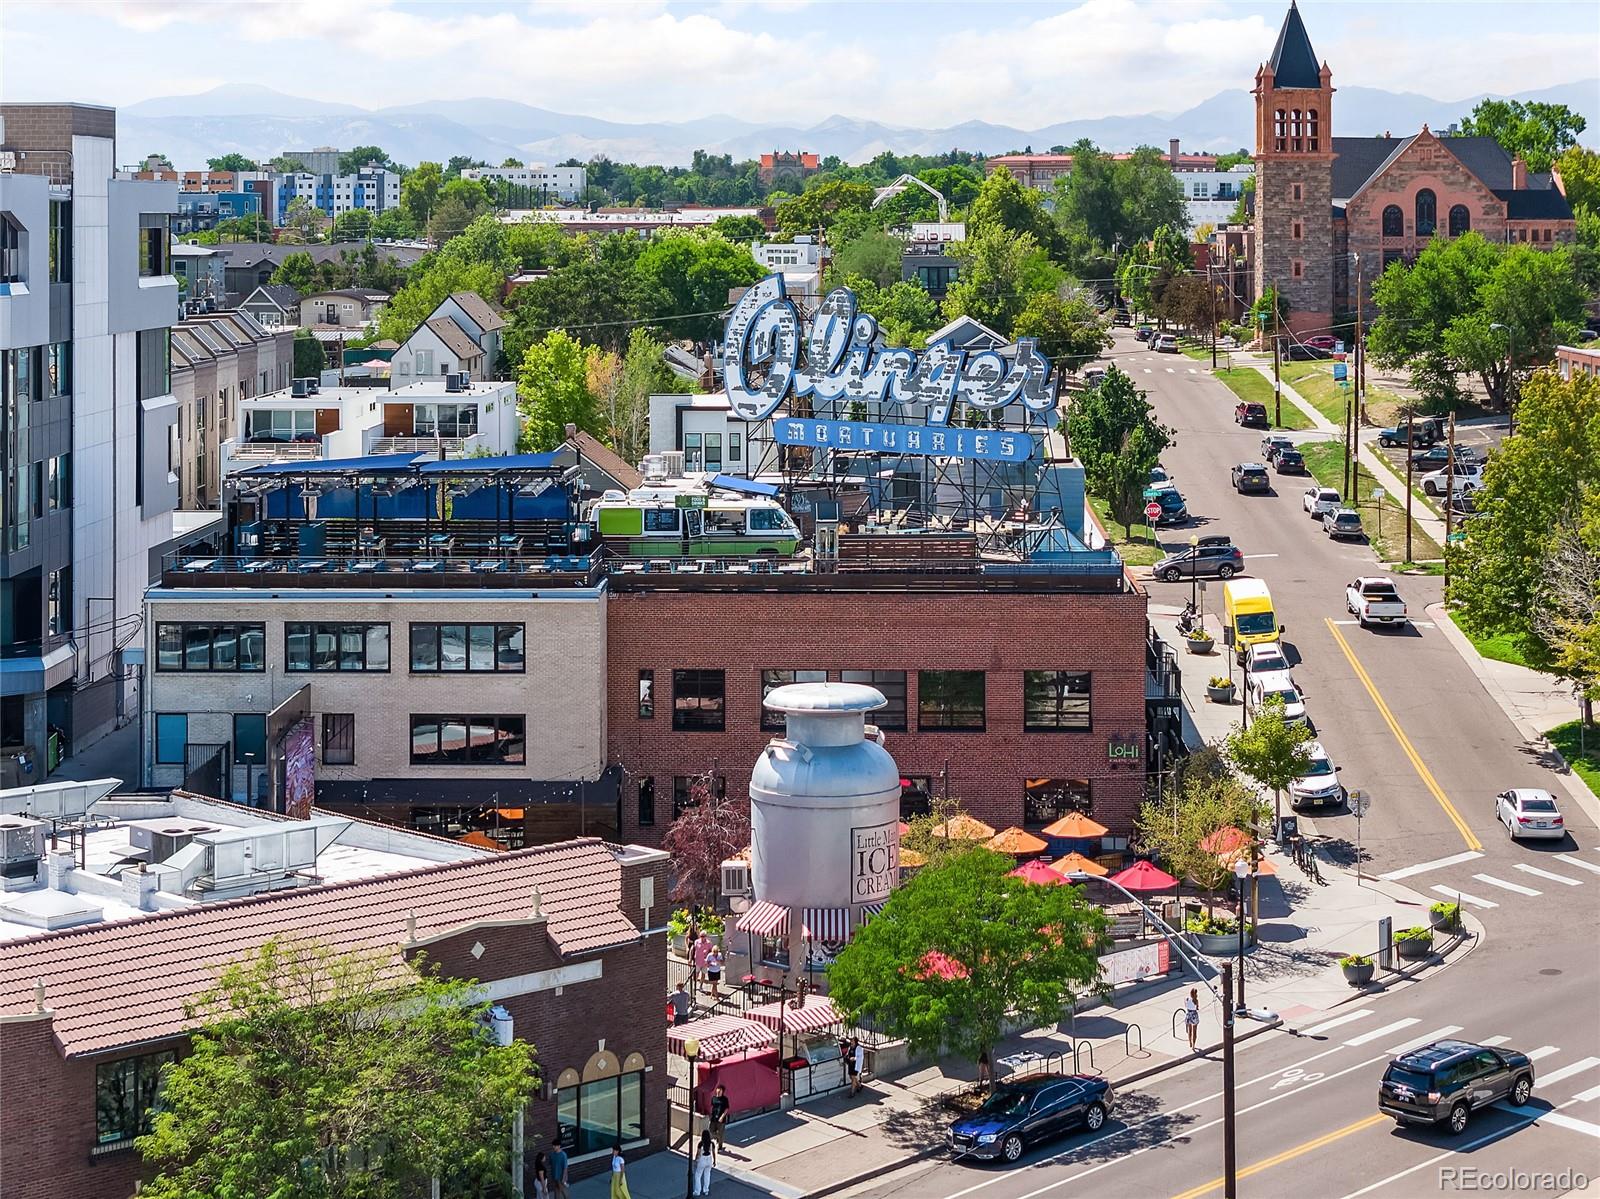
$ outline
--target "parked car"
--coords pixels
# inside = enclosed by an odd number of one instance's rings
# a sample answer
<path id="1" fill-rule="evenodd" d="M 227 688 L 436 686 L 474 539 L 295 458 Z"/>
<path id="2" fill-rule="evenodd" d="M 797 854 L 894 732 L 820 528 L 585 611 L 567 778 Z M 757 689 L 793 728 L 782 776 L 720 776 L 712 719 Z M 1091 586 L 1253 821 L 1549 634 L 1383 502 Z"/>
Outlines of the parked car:
<path id="1" fill-rule="evenodd" d="M 1528 788 L 1515 788 L 1500 793 L 1496 798 L 1495 811 L 1497 821 L 1505 826 L 1511 839 L 1564 839 L 1566 835 L 1564 821 L 1553 795 L 1548 790 Z"/>
<path id="2" fill-rule="evenodd" d="M 1317 335 L 1304 339 L 1303 345 L 1329 355 L 1339 351 L 1341 342 L 1330 335 Z"/>
<path id="3" fill-rule="evenodd" d="M 1343 538 L 1358 539 L 1364 537 L 1364 532 L 1359 515 L 1353 509 L 1341 508 L 1322 516 L 1323 531 L 1331 538 Z"/>
<path id="4" fill-rule="evenodd" d="M 1280 356 L 1287 361 L 1316 360 L 1328 357 L 1331 352 L 1312 345 L 1308 342 L 1297 341 L 1290 338 L 1281 338 L 1280 343 Z"/>
<path id="5" fill-rule="evenodd" d="M 1161 512 L 1156 521 L 1157 525 L 1186 523 L 1189 518 L 1184 498 L 1174 485 L 1167 484 L 1155 489 L 1147 489 L 1145 495 L 1147 500 L 1154 500 L 1161 506 Z"/>
<path id="6" fill-rule="evenodd" d="M 1256 402 L 1240 402 L 1235 406 L 1234 418 L 1237 424 L 1242 427 L 1247 426 L 1268 427 L 1269 423 L 1266 406 L 1262 403 Z"/>
<path id="7" fill-rule="evenodd" d="M 1147 486 L 1152 487 L 1162 484 L 1166 484 L 1171 482 L 1171 477 L 1163 467 L 1158 465 L 1151 468 Z"/>
<path id="8" fill-rule="evenodd" d="M 1252 715 L 1257 714 L 1265 703 L 1276 701 L 1283 705 L 1285 722 L 1310 724 L 1304 700 L 1287 671 L 1251 674 L 1245 696 L 1246 707 Z"/>
<path id="9" fill-rule="evenodd" d="M 1107 373 L 1105 367 L 1094 366 L 1086 369 L 1083 374 L 1083 379 L 1086 385 L 1093 386 L 1098 384 L 1103 381 Z"/>
<path id="10" fill-rule="evenodd" d="M 1531 1098 L 1535 1078 L 1533 1062 L 1526 1054 L 1503 1047 L 1492 1047 L 1452 1040 L 1443 1040 L 1404 1052 L 1390 1061 L 1379 1086 L 1378 1110 L 1401 1124 L 1445 1124 L 1451 1134 L 1460 1134 L 1467 1126 L 1473 1113 L 1505 1098 L 1520 1108 Z"/>
<path id="11" fill-rule="evenodd" d="M 946 1135 L 954 1155 L 1016 1163 L 1028 1146 L 1049 1140 L 1081 1127 L 1093 1133 L 1102 1128 L 1114 1103 L 1111 1085 L 1100 1077 L 1046 1073 L 997 1084 L 987 1100 L 975 1112 L 952 1123 Z"/>
<path id="12" fill-rule="evenodd" d="M 1337 779 L 1338 770 L 1319 741 L 1314 741 L 1305 746 L 1311 761 L 1305 773 L 1291 782 L 1288 788 L 1292 807 L 1298 810 L 1306 807 L 1341 806 L 1346 797 L 1344 788 Z"/>
<path id="13" fill-rule="evenodd" d="M 1423 477 L 1422 486 L 1424 493 L 1431 496 L 1444 495 L 1447 491 L 1464 494 L 1481 487 L 1483 469 L 1481 464 L 1456 462 L 1449 470 L 1438 470 Z M 1453 486 L 1450 481 L 1452 473 L 1454 477 Z"/>
<path id="14" fill-rule="evenodd" d="M 1447 506 L 1458 524 L 1478 514 L 1475 498 L 1471 491 L 1451 491 Z"/>
<path id="15" fill-rule="evenodd" d="M 1304 510 L 1316 520 L 1327 514 L 1336 511 L 1342 506 L 1342 500 L 1337 490 L 1325 487 L 1315 486 L 1306 489 L 1303 493 L 1302 501 Z"/>
<path id="16" fill-rule="evenodd" d="M 1262 674 L 1288 674 L 1291 669 L 1280 642 L 1272 641 L 1254 643 L 1248 646 L 1243 663 L 1247 675 Z"/>
<path id="17" fill-rule="evenodd" d="M 1439 439 L 1431 422 L 1416 421 L 1408 425 L 1400 425 L 1380 430 L 1378 441 L 1381 446 L 1387 448 L 1402 446 L 1432 446 Z"/>
<path id="18" fill-rule="evenodd" d="M 1266 466 L 1258 463 L 1241 463 L 1232 468 L 1231 477 L 1233 485 L 1238 493 L 1250 491 L 1267 492 L 1271 490 L 1271 483 Z"/>
<path id="19" fill-rule="evenodd" d="M 1356 616 L 1359 624 L 1364 627 L 1369 624 L 1405 624 L 1407 620 L 1406 605 L 1391 580 L 1385 577 L 1357 577 L 1346 586 L 1346 610 Z"/>
<path id="20" fill-rule="evenodd" d="M 1168 333 L 1158 335 L 1153 342 L 1154 347 L 1158 352 L 1173 353 L 1179 353 L 1178 341 L 1175 335 Z"/>
<path id="21" fill-rule="evenodd" d="M 1281 448 L 1273 458 L 1273 465 L 1276 472 L 1280 474 L 1308 474 L 1302 452 L 1291 448 Z"/>
<path id="22" fill-rule="evenodd" d="M 1270 463 L 1279 450 L 1293 448 L 1294 444 L 1293 439 L 1284 434 L 1268 434 L 1262 438 L 1260 445 L 1260 451 L 1266 462 Z"/>
<path id="23" fill-rule="evenodd" d="M 1153 568 L 1154 577 L 1163 581 L 1174 582 L 1184 577 L 1213 575 L 1226 580 L 1243 570 L 1243 554 L 1239 548 L 1231 545 L 1197 545 L 1169 555 L 1157 562 Z"/>
<path id="24" fill-rule="evenodd" d="M 1149 342 L 1154 334 L 1154 330 L 1151 326 L 1145 325 L 1139 325 L 1135 331 L 1135 336 L 1137 340 L 1144 342 Z"/>
<path id="25" fill-rule="evenodd" d="M 1446 445 L 1436 445 L 1422 452 L 1412 455 L 1411 464 L 1414 473 L 1426 473 L 1444 468 L 1451 463 L 1451 448 Z M 1459 444 L 1454 447 L 1454 462 L 1474 462 L 1480 460 L 1480 455 L 1474 447 Z"/>

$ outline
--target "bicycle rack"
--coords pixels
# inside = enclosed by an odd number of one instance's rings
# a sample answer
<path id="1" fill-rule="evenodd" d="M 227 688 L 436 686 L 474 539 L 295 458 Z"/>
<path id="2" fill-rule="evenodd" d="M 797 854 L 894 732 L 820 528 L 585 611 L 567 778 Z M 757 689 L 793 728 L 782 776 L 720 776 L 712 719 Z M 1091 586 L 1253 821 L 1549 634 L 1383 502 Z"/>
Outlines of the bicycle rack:
<path id="1" fill-rule="evenodd" d="M 1180 1020 L 1186 1016 L 1186 1008 L 1180 1008 L 1174 1010 L 1171 1026 L 1172 1039 L 1176 1040 L 1178 1035 L 1178 1027 Z"/>
<path id="2" fill-rule="evenodd" d="M 1092 1044 L 1085 1041 L 1078 1041 L 1073 1044 L 1073 1056 L 1074 1074 L 1081 1073 L 1079 1065 L 1079 1056 L 1080 1050 L 1087 1049 L 1092 1073 L 1098 1074 L 1099 1072 L 1094 1060 Z"/>
<path id="3" fill-rule="evenodd" d="M 1148 1056 L 1142 1045 L 1142 1030 L 1137 1023 L 1130 1023 L 1125 1026 L 1124 1032 L 1125 1050 L 1125 1057 L 1131 1058 L 1135 1056 L 1130 1046 L 1129 1033 L 1138 1033 L 1138 1057 Z"/>

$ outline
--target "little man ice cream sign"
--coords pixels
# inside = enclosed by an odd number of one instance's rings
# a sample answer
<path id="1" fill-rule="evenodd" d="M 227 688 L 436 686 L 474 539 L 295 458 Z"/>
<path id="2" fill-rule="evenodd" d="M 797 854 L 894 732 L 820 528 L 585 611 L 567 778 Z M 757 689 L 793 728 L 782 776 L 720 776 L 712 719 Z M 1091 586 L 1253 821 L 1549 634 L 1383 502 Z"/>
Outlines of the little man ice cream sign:
<path id="1" fill-rule="evenodd" d="M 889 897 L 898 872 L 898 823 L 891 822 L 879 825 L 853 828 L 851 850 L 851 904 L 882 902 Z"/>

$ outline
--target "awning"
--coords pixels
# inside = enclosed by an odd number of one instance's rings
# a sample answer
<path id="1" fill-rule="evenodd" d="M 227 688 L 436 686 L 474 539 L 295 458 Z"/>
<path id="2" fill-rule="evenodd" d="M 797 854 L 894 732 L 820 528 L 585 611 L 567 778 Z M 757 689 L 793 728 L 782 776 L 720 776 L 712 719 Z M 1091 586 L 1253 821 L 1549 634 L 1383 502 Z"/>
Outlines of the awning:
<path id="1" fill-rule="evenodd" d="M 750 933 L 763 937 L 780 935 L 787 929 L 788 909 L 766 901 L 757 901 L 740 917 L 735 926 L 738 931 Z"/>
<path id="2" fill-rule="evenodd" d="M 879 914 L 883 910 L 885 903 L 880 902 L 862 905 L 859 911 L 859 922 L 863 925 Z"/>
<path id="3" fill-rule="evenodd" d="M 850 935 L 850 908 L 845 908 L 804 909 L 803 918 L 807 938 L 829 943 L 841 943 L 848 940 Z"/>
<path id="4" fill-rule="evenodd" d="M 420 456 L 413 454 L 370 455 L 358 458 L 275 462 L 262 464 L 237 472 L 241 476 L 257 477 L 271 475 L 319 475 L 340 474 L 361 475 L 402 472 L 411 468 Z"/>
<path id="5" fill-rule="evenodd" d="M 809 908 L 803 910 L 802 932 L 806 939 L 834 943 L 848 941 L 850 932 L 850 908 Z M 788 908 L 767 901 L 757 901 L 740 918 L 735 926 L 736 930 L 764 937 L 780 937 L 788 932 Z"/>
<path id="6" fill-rule="evenodd" d="M 799 1008 L 787 1002 L 774 1002 L 748 1009 L 746 1019 L 756 1021 L 768 1028 L 788 1033 L 809 1033 L 843 1023 L 843 1018 L 827 996 L 809 993 Z"/>
<path id="7" fill-rule="evenodd" d="M 781 490 L 778 486 L 742 478 L 718 474 L 710 482 L 711 488 L 764 497 L 776 497 Z"/>
<path id="8" fill-rule="evenodd" d="M 774 1041 L 773 1032 L 763 1024 L 741 1017 L 729 1015 L 716 1015 L 669 1028 L 668 1051 L 683 1056 L 685 1042 L 691 1039 L 699 1040 L 699 1060 L 717 1061 L 739 1052 L 769 1047 Z"/>
<path id="9" fill-rule="evenodd" d="M 508 470 L 528 470 L 549 471 L 557 468 L 559 455 L 555 452 L 545 452 L 475 458 L 466 458 L 426 461 L 419 468 L 419 473 L 463 475 L 468 474 L 490 474 Z"/>

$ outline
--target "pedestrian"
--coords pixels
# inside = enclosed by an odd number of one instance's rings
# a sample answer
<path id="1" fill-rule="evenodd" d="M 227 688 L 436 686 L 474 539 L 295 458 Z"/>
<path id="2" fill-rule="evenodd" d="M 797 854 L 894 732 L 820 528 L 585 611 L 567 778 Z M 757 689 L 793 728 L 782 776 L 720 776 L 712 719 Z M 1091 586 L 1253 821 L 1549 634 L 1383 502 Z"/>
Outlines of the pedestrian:
<path id="1" fill-rule="evenodd" d="M 533 1191 L 534 1199 L 550 1199 L 551 1193 L 550 1189 L 548 1155 L 541 1150 L 535 1158 L 532 1170 Z"/>
<path id="2" fill-rule="evenodd" d="M 692 999 L 681 981 L 669 999 L 673 1012 L 673 1023 L 680 1026 L 688 1023 L 692 1007 Z"/>
<path id="3" fill-rule="evenodd" d="M 1195 1051 L 1199 1022 L 1199 1008 L 1197 988 L 1191 988 L 1188 998 L 1185 1000 L 1184 1017 L 1190 1051 Z"/>
<path id="4" fill-rule="evenodd" d="M 610 1199 L 631 1199 L 631 1195 L 626 1178 L 625 1160 L 623 1156 L 621 1143 L 617 1142 L 614 1147 L 610 1161 L 611 1177 Z"/>
<path id="5" fill-rule="evenodd" d="M 570 1199 L 568 1184 L 569 1159 L 561 1138 L 561 1130 L 558 1126 L 549 1157 L 548 1174 L 551 1199 Z"/>
<path id="6" fill-rule="evenodd" d="M 864 1045 L 858 1036 L 852 1039 L 852 1058 L 853 1062 L 852 1079 L 852 1094 L 858 1093 L 865 1069 L 865 1057 L 866 1053 Z"/>
<path id="7" fill-rule="evenodd" d="M 702 931 L 693 945 L 691 953 L 692 967 L 692 990 L 697 992 L 700 985 L 704 980 L 708 969 L 708 961 L 713 945 L 708 934 Z"/>
<path id="8" fill-rule="evenodd" d="M 716 1158 L 716 1152 L 710 1130 L 706 1129 L 701 1132 L 699 1144 L 695 1155 L 693 1179 L 694 1185 L 691 1193 L 695 1196 L 708 1196 L 710 1192 L 712 1173 Z"/>
<path id="9" fill-rule="evenodd" d="M 978 1082 L 981 1087 L 989 1087 L 992 1083 L 992 1073 L 990 1057 L 987 1049 L 981 1051 L 978 1060 Z"/>
<path id="10" fill-rule="evenodd" d="M 690 967 L 691 990 L 697 981 L 694 963 L 694 955 L 701 935 L 700 910 L 698 904 L 692 911 L 685 941 L 685 955 Z"/>
<path id="11" fill-rule="evenodd" d="M 714 1003 L 720 1000 L 720 982 L 722 975 L 724 963 L 724 956 L 720 948 L 713 944 L 707 954 L 706 963 L 707 976 L 711 992 L 711 996 Z"/>
<path id="12" fill-rule="evenodd" d="M 710 1106 L 710 1131 L 714 1134 L 719 1151 L 725 1150 L 725 1136 L 727 1120 L 731 1107 L 731 1102 L 728 1097 L 725 1085 L 719 1083 L 715 1090 Z"/>
<path id="13" fill-rule="evenodd" d="M 851 1095 L 855 1095 L 858 1089 L 857 1080 L 857 1069 L 853 1041 L 847 1037 L 840 1042 L 840 1053 L 849 1084 Z"/>

